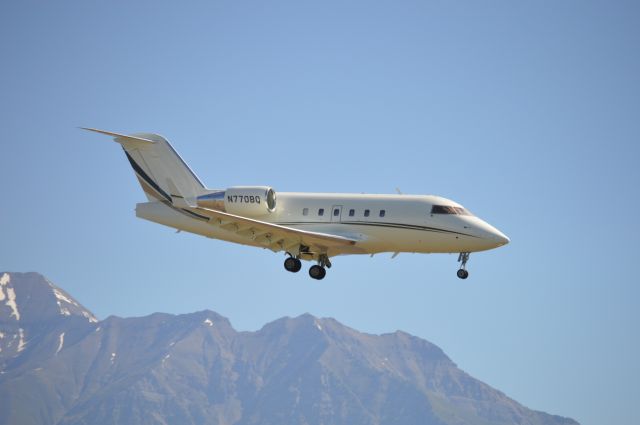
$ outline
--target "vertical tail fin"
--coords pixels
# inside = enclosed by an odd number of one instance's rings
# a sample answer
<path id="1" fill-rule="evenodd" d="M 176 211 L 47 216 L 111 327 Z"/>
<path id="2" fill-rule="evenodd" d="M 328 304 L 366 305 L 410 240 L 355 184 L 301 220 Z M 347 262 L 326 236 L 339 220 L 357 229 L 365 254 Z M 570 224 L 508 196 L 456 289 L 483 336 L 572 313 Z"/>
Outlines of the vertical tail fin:
<path id="1" fill-rule="evenodd" d="M 201 181 L 182 159 L 166 139 L 159 135 L 150 133 L 139 133 L 131 135 L 126 135 L 90 128 L 83 129 L 96 132 L 114 137 L 114 141 L 121 144 L 144 192 L 151 201 L 164 200 L 173 203 L 173 198 L 194 198 L 208 191 Z"/>

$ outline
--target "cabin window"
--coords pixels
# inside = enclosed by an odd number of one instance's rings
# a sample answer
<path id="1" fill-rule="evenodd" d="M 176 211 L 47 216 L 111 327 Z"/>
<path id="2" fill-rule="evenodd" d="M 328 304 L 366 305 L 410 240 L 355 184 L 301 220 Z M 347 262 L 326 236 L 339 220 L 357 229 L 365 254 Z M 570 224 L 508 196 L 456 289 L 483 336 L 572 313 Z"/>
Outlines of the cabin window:
<path id="1" fill-rule="evenodd" d="M 323 216 L 324 214 L 324 208 L 320 208 L 318 211 L 318 216 Z"/>
<path id="2" fill-rule="evenodd" d="M 386 211 L 384 210 L 380 210 L 379 215 L 379 217 L 385 217 L 386 213 Z"/>
<path id="3" fill-rule="evenodd" d="M 304 208 L 302 212 L 303 214 L 303 216 L 307 216 L 309 211 L 309 209 L 308 208 Z"/>
<path id="4" fill-rule="evenodd" d="M 335 208 L 333 211 L 333 215 L 334 217 L 338 217 L 340 212 L 340 209 L 339 208 Z"/>
<path id="5" fill-rule="evenodd" d="M 370 210 L 369 209 L 365 209 L 364 212 L 364 217 L 369 217 L 370 213 Z"/>
<path id="6" fill-rule="evenodd" d="M 355 215 L 355 211 L 354 209 L 350 209 L 349 212 L 349 216 L 352 217 Z"/>

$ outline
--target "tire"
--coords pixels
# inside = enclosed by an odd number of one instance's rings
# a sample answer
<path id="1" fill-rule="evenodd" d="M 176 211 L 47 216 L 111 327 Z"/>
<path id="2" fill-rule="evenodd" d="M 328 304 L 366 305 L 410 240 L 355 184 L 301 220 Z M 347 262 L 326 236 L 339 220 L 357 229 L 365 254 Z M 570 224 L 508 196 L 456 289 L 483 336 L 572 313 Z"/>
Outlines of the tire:
<path id="1" fill-rule="evenodd" d="M 318 280 L 322 280 L 325 276 L 326 274 L 326 270 L 322 267 L 318 265 L 313 265 L 309 270 L 309 274 L 311 278 Z"/>
<path id="2" fill-rule="evenodd" d="M 468 271 L 463 269 L 459 269 L 457 272 L 457 274 L 458 278 L 463 279 L 463 280 L 468 278 L 466 277 L 470 276 L 469 275 Z"/>
<path id="3" fill-rule="evenodd" d="M 320 267 L 321 273 L 321 274 L 318 278 L 318 280 L 323 280 L 326 275 L 326 269 L 324 267 Z"/>
<path id="4" fill-rule="evenodd" d="M 284 262 L 284 268 L 288 271 L 293 273 L 298 272 L 301 268 L 301 264 L 300 260 L 292 257 L 288 257 Z"/>
<path id="5" fill-rule="evenodd" d="M 296 273 L 300 271 L 302 266 L 301 260 L 296 258 L 294 258 L 295 264 L 295 266 L 292 272 Z"/>

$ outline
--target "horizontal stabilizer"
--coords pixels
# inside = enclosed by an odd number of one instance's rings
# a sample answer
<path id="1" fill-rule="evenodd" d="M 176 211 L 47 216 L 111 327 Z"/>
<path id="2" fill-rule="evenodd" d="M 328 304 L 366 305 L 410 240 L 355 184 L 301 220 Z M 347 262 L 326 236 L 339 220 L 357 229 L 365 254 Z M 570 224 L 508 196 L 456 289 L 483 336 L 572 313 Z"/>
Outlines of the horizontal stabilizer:
<path id="1" fill-rule="evenodd" d="M 91 128 L 79 127 L 82 129 L 114 137 L 117 143 L 132 142 L 135 144 L 140 144 L 145 145 L 150 144 L 154 144 L 155 142 L 151 140 L 139 137 L 129 135 L 125 135 L 108 131 Z"/>

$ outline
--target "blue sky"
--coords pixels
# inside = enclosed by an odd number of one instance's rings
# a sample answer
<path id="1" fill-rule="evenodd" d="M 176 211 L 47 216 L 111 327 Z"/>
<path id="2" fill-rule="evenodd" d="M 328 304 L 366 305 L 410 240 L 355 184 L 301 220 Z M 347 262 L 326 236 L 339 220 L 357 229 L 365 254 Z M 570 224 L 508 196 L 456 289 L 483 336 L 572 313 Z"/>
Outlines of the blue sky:
<path id="1" fill-rule="evenodd" d="M 457 2 L 211 1 L 182 4 L 167 2 L 21 2 L 0 4 L 0 191 L 0 270 L 43 272 L 98 315 L 141 316 L 157 311 L 185 313 L 208 308 L 227 316 L 238 330 L 254 330 L 279 317 L 304 313 L 333 318 L 365 332 L 380 333 L 401 329 L 436 343 L 463 369 L 531 408 L 573 417 L 584 424 L 639 423 L 640 293 L 636 267 L 639 229 L 640 55 L 640 7 L 637 2 Z M 393 193 L 398 186 L 405 193 L 437 194 L 454 199 L 506 233 L 513 242 L 504 248 L 471 256 L 469 280 L 456 279 L 456 255 L 412 255 L 338 258 L 322 283 L 283 271 L 281 255 L 186 234 L 134 218 L 134 206 L 145 199 L 120 149 L 107 138 L 77 130 L 80 125 L 121 132 L 153 131 L 166 136 L 210 188 L 263 183 L 281 191 L 308 191 Z"/>

